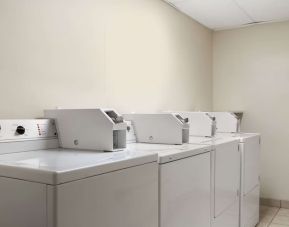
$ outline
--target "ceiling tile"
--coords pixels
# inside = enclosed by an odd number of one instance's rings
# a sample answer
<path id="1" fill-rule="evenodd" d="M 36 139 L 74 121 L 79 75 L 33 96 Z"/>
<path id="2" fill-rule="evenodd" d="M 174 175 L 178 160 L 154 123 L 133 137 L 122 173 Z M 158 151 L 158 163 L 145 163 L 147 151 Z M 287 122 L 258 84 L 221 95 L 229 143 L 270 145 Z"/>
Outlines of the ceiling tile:
<path id="1" fill-rule="evenodd" d="M 239 6 L 240 6 L 256 21 L 279 21 L 287 19 L 289 19 L 289 0 L 234 0 L 238 2 Z"/>
<path id="2" fill-rule="evenodd" d="M 169 2 L 181 11 L 188 15 L 202 24 L 212 29 L 219 29 L 223 28 L 234 27 L 253 22 L 250 18 L 238 5 L 234 0 L 166 0 Z M 288 1 L 284 0 L 282 1 Z"/>

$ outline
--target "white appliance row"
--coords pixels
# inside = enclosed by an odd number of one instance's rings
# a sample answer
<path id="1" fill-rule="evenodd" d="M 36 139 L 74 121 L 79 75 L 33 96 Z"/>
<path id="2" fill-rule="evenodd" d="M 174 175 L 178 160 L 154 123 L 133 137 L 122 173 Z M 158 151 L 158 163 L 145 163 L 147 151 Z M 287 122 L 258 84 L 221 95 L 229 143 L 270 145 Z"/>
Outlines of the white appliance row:
<path id="1" fill-rule="evenodd" d="M 181 116 L 189 118 L 190 122 L 190 135 L 195 135 L 198 128 L 202 128 L 203 132 L 208 132 L 205 136 L 214 138 L 214 140 L 221 140 L 227 138 L 232 138 L 237 139 L 239 144 L 238 147 L 241 156 L 240 163 L 241 168 L 240 173 L 240 179 L 239 190 L 240 194 L 239 201 L 240 204 L 239 209 L 239 227 L 255 227 L 259 221 L 259 212 L 260 182 L 260 172 L 259 168 L 260 164 L 260 151 L 261 141 L 260 134 L 256 133 L 241 133 L 241 123 L 242 113 L 220 112 L 179 112 Z M 203 119 L 202 122 L 198 119 Z"/>
<path id="2" fill-rule="evenodd" d="M 192 226 L 215 227 L 223 227 L 227 226 L 234 227 L 239 227 L 239 199 L 240 177 L 240 153 L 238 147 L 238 140 L 234 138 L 214 138 L 202 136 L 189 136 L 189 144 L 182 146 L 206 146 L 211 148 L 206 160 L 208 162 L 200 165 L 190 165 L 187 169 L 180 164 L 180 169 L 175 169 L 170 171 L 170 175 L 165 175 L 163 163 L 159 162 L 160 166 L 160 219 L 161 227 L 175 227 L 179 226 L 186 227 Z M 148 114 L 127 114 L 123 117 L 128 120 L 132 120 L 136 133 L 136 140 L 139 144 L 143 142 L 143 136 L 139 137 L 138 132 L 145 128 L 145 132 L 149 126 L 153 126 L 153 119 L 154 115 Z M 188 173 L 192 174 L 192 170 L 194 175 L 204 179 L 207 184 L 202 184 L 203 190 L 194 190 L 194 185 L 198 185 L 196 180 L 190 179 Z M 149 151 L 151 149 L 158 152 L 160 157 L 161 152 L 159 152 L 156 146 L 142 144 L 142 148 L 146 147 Z M 185 205 L 174 205 L 181 201 L 187 201 L 191 206 Z M 185 119 L 188 117 L 180 113 L 174 113 L 174 115 L 179 115 Z M 176 180 L 187 182 L 187 187 L 184 188 L 185 183 L 177 182 L 173 182 Z M 206 154 L 201 154 L 198 158 L 204 158 Z M 172 181 L 171 185 L 168 186 L 164 183 Z M 193 166 L 196 166 L 200 169 L 196 172 Z M 144 120 L 146 124 L 142 125 L 139 123 Z M 195 203 L 191 200 L 193 198 L 199 202 Z M 192 132 L 191 123 L 188 131 Z M 211 133 L 215 131 L 211 129 L 207 131 Z M 195 122 L 190 117 L 189 122 Z M 210 121 L 198 121 L 199 123 L 206 122 Z M 157 126 L 155 130 L 160 130 Z M 182 225 L 177 224 L 181 221 Z M 201 134 L 205 132 L 202 129 Z M 203 212 L 197 212 L 203 209 Z M 149 133 L 145 137 L 149 137 Z M 137 144 L 138 148 L 141 145 Z M 168 201 L 175 201 L 169 203 Z M 168 191 L 168 193 L 162 191 Z"/>
<path id="3" fill-rule="evenodd" d="M 247 137 L 242 140 L 238 137 L 219 133 L 212 139 L 216 126 L 215 116 L 209 113 L 197 113 L 129 114 L 121 116 L 113 110 L 92 109 L 82 110 L 69 110 L 60 109 L 45 111 L 45 117 L 54 119 L 22 120 L 0 120 L 0 226 L 19 227 L 96 227 L 136 227 L 201 227 L 252 227 L 256 220 L 256 200 L 259 195 L 259 184 L 255 185 L 255 177 L 259 178 L 259 172 L 252 169 L 259 156 L 242 155 L 248 148 Z M 259 149 L 259 144 L 254 144 L 254 149 Z M 206 138 L 207 133 L 212 134 Z"/>

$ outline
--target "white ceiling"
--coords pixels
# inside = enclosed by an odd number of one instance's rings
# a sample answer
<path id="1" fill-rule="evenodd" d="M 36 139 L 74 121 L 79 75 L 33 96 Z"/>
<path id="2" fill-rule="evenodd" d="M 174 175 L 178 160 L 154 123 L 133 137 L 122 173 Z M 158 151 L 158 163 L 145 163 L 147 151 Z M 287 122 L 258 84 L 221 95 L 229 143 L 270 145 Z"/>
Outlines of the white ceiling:
<path id="1" fill-rule="evenodd" d="M 165 0 L 182 12 L 188 15 L 197 21 L 206 26 L 210 28 L 215 30 L 219 30 L 231 28 L 240 27 L 247 24 L 265 22 L 269 22 L 289 20 L 289 0 Z"/>

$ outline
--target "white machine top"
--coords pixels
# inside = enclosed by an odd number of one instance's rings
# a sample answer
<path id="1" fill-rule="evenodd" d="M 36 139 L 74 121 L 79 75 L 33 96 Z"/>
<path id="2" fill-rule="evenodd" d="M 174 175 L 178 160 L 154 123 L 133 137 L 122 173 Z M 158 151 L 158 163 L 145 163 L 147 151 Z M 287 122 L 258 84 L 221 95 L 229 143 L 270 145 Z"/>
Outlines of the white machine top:
<path id="1" fill-rule="evenodd" d="M 243 143 L 248 140 L 251 139 L 256 138 L 260 138 L 260 134 L 258 133 L 217 133 L 216 138 L 228 138 L 226 137 L 234 138 L 238 139 L 241 143 Z"/>
<path id="2" fill-rule="evenodd" d="M 203 144 L 207 145 L 216 146 L 228 143 L 237 142 L 239 142 L 239 138 L 229 137 L 216 137 L 216 136 L 211 138 L 209 137 L 198 137 L 190 136 L 189 141 L 190 144 Z"/>
<path id="3" fill-rule="evenodd" d="M 181 159 L 197 155 L 204 153 L 209 152 L 212 150 L 212 146 L 208 145 L 187 144 L 179 145 L 171 145 L 159 144 L 137 143 L 132 143 L 127 145 L 129 150 L 133 150 L 137 152 L 158 153 L 158 160 L 159 164 L 163 164 Z"/>
<path id="4" fill-rule="evenodd" d="M 48 119 L 32 119 L 30 120 L 0 120 L 0 176 L 19 179 L 46 184 L 56 185 L 72 181 L 105 173 L 157 161 L 157 154 L 142 152 L 136 152 L 127 149 L 117 152 L 92 151 L 77 149 L 60 149 L 54 120 Z"/>
<path id="5" fill-rule="evenodd" d="M 157 161 L 157 154 L 139 151 L 135 152 L 131 150 L 127 150 L 116 152 L 105 152 L 85 151 L 56 149 L 52 149 L 50 150 L 43 150 L 31 151 L 7 154 L 0 155 L 0 170 L 1 176 L 20 179 L 35 182 L 53 185 L 55 185 L 77 180 L 122 169 Z"/>

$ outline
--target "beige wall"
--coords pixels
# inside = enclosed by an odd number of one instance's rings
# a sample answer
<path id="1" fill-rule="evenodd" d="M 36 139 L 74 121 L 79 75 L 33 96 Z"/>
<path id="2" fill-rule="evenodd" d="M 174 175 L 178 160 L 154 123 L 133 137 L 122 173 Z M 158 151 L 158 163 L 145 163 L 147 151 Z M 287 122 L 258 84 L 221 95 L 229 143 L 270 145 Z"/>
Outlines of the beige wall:
<path id="1" fill-rule="evenodd" d="M 289 129 L 288 124 L 289 108 L 287 104 L 289 99 L 289 22 L 261 25 L 227 31 L 221 31 L 214 34 L 213 74 L 214 84 L 212 95 L 212 32 L 178 12 L 160 0 L 53 0 L 49 1 L 39 0 L 0 0 L 0 118 L 21 118 L 42 116 L 42 109 L 57 107 L 90 107 L 99 106 L 114 107 L 121 112 L 134 111 L 185 110 L 210 110 L 213 98 L 215 110 L 245 110 L 244 130 L 261 132 L 263 140 L 262 159 L 262 196 L 272 198 L 289 200 L 288 180 L 289 172 Z"/>
<path id="2" fill-rule="evenodd" d="M 43 108 L 66 107 L 93 107 L 97 106 L 114 107 L 121 112 L 132 111 L 150 111 L 182 109 L 195 109 L 210 110 L 212 98 L 211 87 L 212 32 L 177 11 L 160 0 L 53 0 L 49 1 L 41 0 L 0 0 L 0 118 L 41 117 Z"/>
<path id="3" fill-rule="evenodd" d="M 226 31 L 215 32 L 214 37 L 213 78 L 214 84 L 213 94 L 214 110 L 243 110 L 245 114 L 243 129 L 246 131 L 254 131 L 262 133 L 262 157 L 261 155 L 262 197 L 289 200 L 289 180 L 288 182 L 289 171 L 289 103 L 289 22 L 267 24 Z"/>

